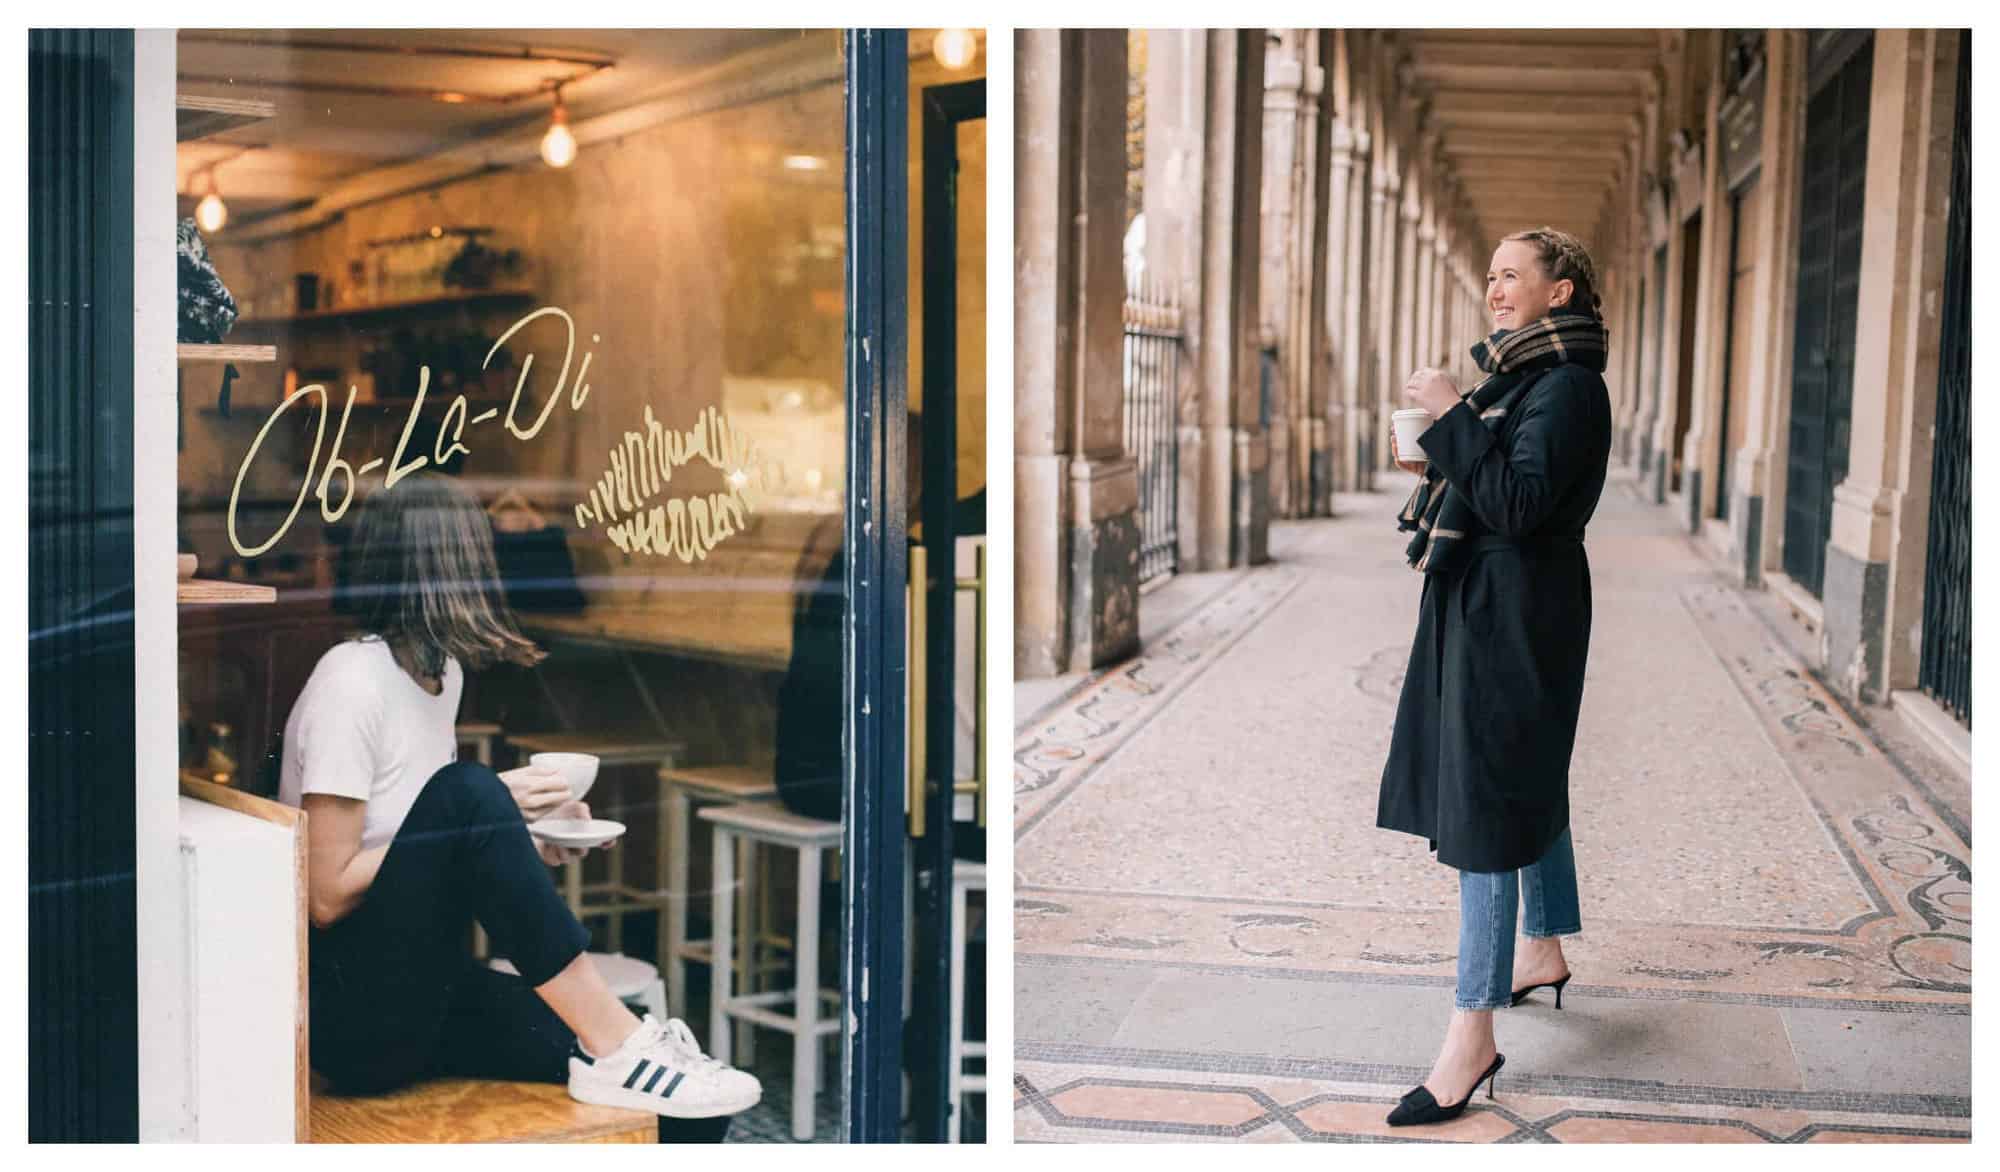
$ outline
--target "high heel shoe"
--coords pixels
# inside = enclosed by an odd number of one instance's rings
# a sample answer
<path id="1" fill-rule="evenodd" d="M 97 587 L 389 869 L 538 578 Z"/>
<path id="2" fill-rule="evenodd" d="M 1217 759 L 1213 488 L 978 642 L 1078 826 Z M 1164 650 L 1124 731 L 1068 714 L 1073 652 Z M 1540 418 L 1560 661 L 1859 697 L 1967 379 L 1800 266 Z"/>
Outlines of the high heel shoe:
<path id="1" fill-rule="evenodd" d="M 1489 1098 L 1493 1098 L 1497 1074 L 1505 1061 L 1504 1055 L 1497 1052 L 1495 1058 L 1477 1080 L 1462 1101 L 1450 1106 L 1440 1106 L 1426 1086 L 1420 1085 L 1404 1095 L 1398 1106 L 1387 1117 L 1387 1123 L 1392 1126 L 1418 1125 L 1450 1121 L 1462 1114 L 1482 1082 L 1488 1085 Z"/>
<path id="2" fill-rule="evenodd" d="M 1545 987 L 1553 988 L 1556 994 L 1556 1008 L 1561 1009 L 1562 990 L 1571 979 L 1571 974 L 1566 974 L 1561 978 L 1552 982 L 1541 982 L 1513 991 L 1511 1003 L 1514 1007 L 1520 1005 L 1534 990 Z"/>

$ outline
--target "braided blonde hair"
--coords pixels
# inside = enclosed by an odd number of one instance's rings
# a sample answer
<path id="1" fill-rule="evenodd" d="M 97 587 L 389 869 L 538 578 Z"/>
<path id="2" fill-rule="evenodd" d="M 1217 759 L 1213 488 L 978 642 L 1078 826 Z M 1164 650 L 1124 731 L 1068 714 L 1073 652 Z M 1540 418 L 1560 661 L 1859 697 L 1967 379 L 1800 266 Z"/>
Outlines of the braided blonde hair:
<path id="1" fill-rule="evenodd" d="M 1528 243 L 1536 249 L 1541 265 L 1552 281 L 1569 280 L 1574 287 L 1567 308 L 1587 312 L 1601 321 L 1601 298 L 1598 293 L 1597 270 L 1588 252 L 1575 236 L 1545 225 L 1504 236 L 1503 240 Z"/>

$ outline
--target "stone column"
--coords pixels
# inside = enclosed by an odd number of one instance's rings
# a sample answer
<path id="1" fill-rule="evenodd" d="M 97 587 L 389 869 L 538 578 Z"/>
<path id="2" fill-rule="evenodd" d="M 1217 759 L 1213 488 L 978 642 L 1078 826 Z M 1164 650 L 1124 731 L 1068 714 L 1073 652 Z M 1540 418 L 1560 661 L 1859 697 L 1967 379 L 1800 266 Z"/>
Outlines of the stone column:
<path id="1" fill-rule="evenodd" d="M 1294 291 L 1294 332 L 1300 339 L 1289 372 L 1295 386 L 1303 432 L 1297 436 L 1296 475 L 1301 488 L 1294 516 L 1330 515 L 1332 458 L 1329 407 L 1334 394 L 1327 319 L 1333 258 L 1328 248 L 1331 243 L 1331 124 L 1327 69 L 1333 39 L 1330 30 L 1305 30 L 1305 117 L 1300 128 L 1302 189 L 1309 213 L 1299 217 L 1295 230 L 1296 249 L 1308 262 Z"/>
<path id="2" fill-rule="evenodd" d="M 1420 235 L 1421 211 L 1416 171 L 1413 166 L 1404 174 L 1404 191 L 1400 210 L 1402 222 L 1399 238 L 1397 311 L 1395 324 L 1396 358 L 1390 382 L 1390 410 L 1399 409 L 1403 404 L 1401 389 L 1409 374 L 1417 365 L 1416 339 L 1418 256 L 1430 246 Z"/>
<path id="3" fill-rule="evenodd" d="M 1823 594 L 1827 674 L 1852 700 L 1885 703 L 1890 689 L 1914 687 L 1920 648 L 1933 429 L 1938 379 L 1939 322 L 1960 33 L 1950 31 L 1881 29 L 1875 35 L 1848 475 L 1835 488 Z"/>
<path id="4" fill-rule="evenodd" d="M 1689 427 L 1682 446 L 1684 520 L 1690 534 L 1700 534 L 1704 518 L 1714 513 L 1714 488 L 1718 478 L 1710 471 L 1724 439 L 1713 434 L 1720 413 L 1723 384 L 1727 377 L 1726 354 L 1729 326 L 1729 295 L 1731 279 L 1730 218 L 1734 215 L 1723 172 L 1719 117 L 1723 94 L 1722 53 L 1719 36 L 1714 54 L 1703 66 L 1709 74 L 1708 96 L 1703 117 L 1702 139 L 1704 155 L 1701 174 L 1703 216 L 1699 249 L 1693 381 Z"/>
<path id="5" fill-rule="evenodd" d="M 1432 259 L 1433 288 L 1429 311 L 1430 322 L 1428 330 L 1430 338 L 1426 362 L 1443 367 L 1450 365 L 1449 316 L 1450 301 L 1455 292 L 1449 262 L 1451 242 L 1448 230 L 1441 228 L 1434 243 L 1434 255 Z"/>
<path id="6" fill-rule="evenodd" d="M 1135 464 L 1124 453 L 1122 359 L 1125 77 L 1126 43 L 1122 31 L 1019 31 L 1016 42 L 1016 517 L 1025 539 L 1016 543 L 1016 666 L 1023 676 L 1049 675 L 1116 662 L 1137 650 L 1138 499 Z"/>
<path id="7" fill-rule="evenodd" d="M 1347 491 L 1366 491 L 1374 482 L 1372 437 L 1380 433 L 1374 422 L 1369 384 L 1374 374 L 1372 312 L 1378 269 L 1373 265 L 1377 234 L 1371 208 L 1373 193 L 1373 137 L 1370 131 L 1374 108 L 1371 34 L 1341 29 L 1345 61 L 1355 70 L 1348 92 L 1352 98 L 1345 128 L 1350 134 L 1345 245 L 1338 332 L 1343 406 L 1340 483 Z"/>
<path id="8" fill-rule="evenodd" d="M 1182 292 L 1187 353 L 1182 404 L 1180 542 L 1183 567 L 1213 571 L 1263 557 L 1268 519 L 1267 448 L 1257 423 L 1260 229 L 1264 31 L 1158 30 L 1149 34 L 1147 191 L 1148 267 Z"/>
<path id="9" fill-rule="evenodd" d="M 1732 567 L 1746 586 L 1762 586 L 1765 570 L 1780 563 L 1782 526 L 1769 521 L 1783 516 L 1786 454 L 1796 308 L 1796 269 L 1800 227 L 1797 195 L 1801 180 L 1807 34 L 1798 30 L 1767 31 L 1760 184 L 1766 186 L 1752 285 L 1753 313 L 1746 341 L 1751 348 L 1749 385 L 1745 389 L 1745 431 L 1742 446 L 1734 455 L 1730 517 L 1733 550 Z"/>
<path id="10" fill-rule="evenodd" d="M 1295 494 L 1292 453 L 1298 388 L 1286 376 L 1298 338 L 1292 327 L 1293 290 L 1299 285 L 1303 258 L 1297 252 L 1295 224 L 1305 210 L 1300 203 L 1299 128 L 1305 64 L 1298 30 L 1279 30 L 1266 43 L 1262 93 L 1261 224 L 1262 262 L 1259 269 L 1260 331 L 1275 342 L 1278 353 L 1278 375 L 1273 381 L 1268 430 L 1270 508 L 1275 516 L 1291 516 Z"/>
<path id="11" fill-rule="evenodd" d="M 1412 368 L 1428 365 L 1432 347 L 1431 308 L 1435 290 L 1436 229 L 1431 199 L 1420 195 L 1414 266 L 1412 317 L 1409 323 Z"/>
<path id="12" fill-rule="evenodd" d="M 1374 177 L 1371 194 L 1371 219 L 1376 236 L 1369 296 L 1374 303 L 1372 371 L 1366 394 L 1372 412 L 1365 433 L 1371 473 L 1390 467 L 1386 434 L 1391 412 L 1395 338 L 1394 331 L 1395 308 L 1398 295 L 1397 260 L 1401 230 L 1400 201 L 1400 178 L 1392 167 L 1394 151 L 1378 145 L 1377 151 L 1384 164 Z"/>
<path id="13" fill-rule="evenodd" d="M 1359 339 L 1350 326 L 1349 308 L 1358 304 L 1358 290 L 1352 288 L 1355 266 L 1353 193 L 1355 135 L 1351 127 L 1354 106 L 1344 30 L 1330 30 L 1335 46 L 1328 63 L 1329 95 L 1332 106 L 1328 140 L 1328 181 L 1325 229 L 1324 333 L 1326 352 L 1323 416 L 1326 422 L 1326 444 L 1315 451 L 1314 510 L 1319 515 L 1333 516 L 1333 492 L 1351 487 L 1356 417 L 1353 400 L 1358 374 L 1356 366 Z"/>

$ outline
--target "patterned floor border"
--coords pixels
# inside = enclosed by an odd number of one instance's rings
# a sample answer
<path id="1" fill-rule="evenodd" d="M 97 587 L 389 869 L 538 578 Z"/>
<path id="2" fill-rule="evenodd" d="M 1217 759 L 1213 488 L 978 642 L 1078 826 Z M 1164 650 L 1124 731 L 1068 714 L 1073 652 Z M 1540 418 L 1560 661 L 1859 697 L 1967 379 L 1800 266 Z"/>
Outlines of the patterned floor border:
<path id="1" fill-rule="evenodd" d="M 1266 964 L 1225 964 L 1167 959 L 1087 956 L 1051 953 L 1016 954 L 1016 967 L 1130 968 L 1151 971 L 1168 970 L 1239 978 L 1250 982 L 1258 979 L 1445 989 L 1455 987 L 1455 977 L 1449 975 L 1274 967 Z M 1617 999 L 1695 1002 L 1780 1008 L 1822 1009 L 1941 1016 L 1971 1016 L 1970 1001 L 1941 1002 L 1894 1000 L 1830 996 L 1790 995 L 1626 985 L 1594 985 L 1577 982 L 1569 986 L 1574 995 Z"/>
<path id="2" fill-rule="evenodd" d="M 1530 1143 L 1720 1140 L 1765 1143 L 1969 1141 L 1969 1102 L 1925 1102 L 1921 1096 L 1858 1096 L 1830 1093 L 1748 1091 L 1737 1088 L 1673 1087 L 1605 1080 L 1563 1080 L 1504 1072 L 1497 1097 L 1480 1097 L 1457 1122 L 1424 1128 L 1389 1129 L 1381 1120 L 1403 1091 L 1423 1076 L 1413 1068 L 1334 1063 L 1258 1062 L 1240 1057 L 1218 1070 L 1215 1056 L 1156 1053 L 1157 1062 L 1144 1065 L 1106 1059 L 1131 1057 L 1131 1052 L 1102 1051 L 1046 1061 L 1047 1055 L 1023 1053 L 1015 1078 L 1016 1141 L 1245 1139 L 1311 1142 L 1451 1142 Z M 1062 1070 L 1071 1059 L 1083 1061 L 1088 1069 Z"/>

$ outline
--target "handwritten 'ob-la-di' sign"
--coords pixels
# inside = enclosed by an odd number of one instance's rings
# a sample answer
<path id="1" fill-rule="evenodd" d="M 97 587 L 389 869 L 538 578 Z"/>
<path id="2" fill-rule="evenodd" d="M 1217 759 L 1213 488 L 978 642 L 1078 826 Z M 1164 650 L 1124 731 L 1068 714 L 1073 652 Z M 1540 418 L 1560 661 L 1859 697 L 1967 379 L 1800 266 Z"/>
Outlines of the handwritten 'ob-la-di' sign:
<path id="1" fill-rule="evenodd" d="M 388 459 L 377 457 L 354 468 L 340 453 L 357 392 L 352 385 L 324 470 L 318 467 L 331 396 L 321 383 L 299 387 L 274 409 L 257 434 L 238 471 L 229 501 L 226 527 L 231 544 L 242 557 L 257 557 L 281 540 L 298 515 L 318 475 L 317 494 L 325 521 L 337 522 L 352 504 L 359 477 L 388 462 L 384 491 L 393 489 L 403 478 L 435 462 L 441 465 L 458 453 L 471 454 L 462 440 L 467 426 L 483 423 L 502 413 L 497 406 L 470 418 L 467 396 L 459 393 L 448 406 L 431 453 L 406 456 L 424 401 L 431 372 L 427 364 L 420 369 L 418 385 L 396 448 Z M 237 509 L 243 484 L 269 431 L 290 408 L 316 395 L 320 411 L 312 451 L 293 506 L 282 524 L 261 544 L 247 548 L 238 534 Z M 525 357 L 503 420 L 507 431 L 521 441 L 533 439 L 546 424 L 562 396 L 565 385 L 571 385 L 570 406 L 573 411 L 583 406 L 591 387 L 584 381 L 593 353 L 586 350 L 572 385 L 568 377 L 575 350 L 576 328 L 571 316 L 559 307 L 538 308 L 513 324 L 496 339 L 481 365 L 484 370 L 504 344 L 525 326 L 545 316 L 560 319 L 566 332 L 563 362 L 545 404 L 530 426 L 522 427 L 516 417 L 535 361 L 532 352 Z M 329 496 L 336 473 L 342 478 L 338 504 Z"/>

